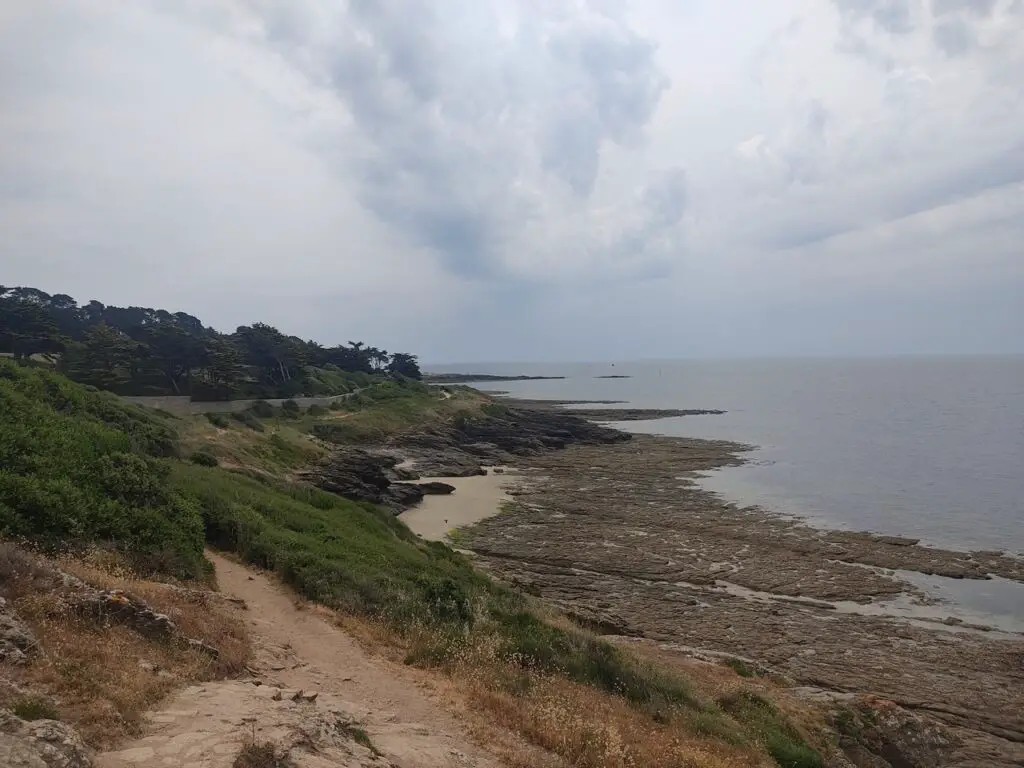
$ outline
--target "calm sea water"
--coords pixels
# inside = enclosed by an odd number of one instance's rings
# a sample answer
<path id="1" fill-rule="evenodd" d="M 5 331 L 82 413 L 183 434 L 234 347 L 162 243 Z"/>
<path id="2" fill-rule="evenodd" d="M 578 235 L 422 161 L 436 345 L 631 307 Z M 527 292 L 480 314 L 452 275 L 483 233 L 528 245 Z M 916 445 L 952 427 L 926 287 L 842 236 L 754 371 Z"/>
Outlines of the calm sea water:
<path id="1" fill-rule="evenodd" d="M 629 431 L 735 440 L 757 446 L 746 466 L 710 472 L 705 485 L 728 499 L 802 517 L 820 525 L 911 536 L 930 544 L 967 549 L 998 549 L 1024 554 L 1024 357 L 891 358 L 887 359 L 627 362 L 612 364 L 509 364 L 442 366 L 434 370 L 503 374 L 566 375 L 566 380 L 505 382 L 482 386 L 529 398 L 622 400 L 634 407 L 724 409 L 728 414 L 618 424 Z M 608 374 L 629 375 L 624 379 L 595 378 Z"/>

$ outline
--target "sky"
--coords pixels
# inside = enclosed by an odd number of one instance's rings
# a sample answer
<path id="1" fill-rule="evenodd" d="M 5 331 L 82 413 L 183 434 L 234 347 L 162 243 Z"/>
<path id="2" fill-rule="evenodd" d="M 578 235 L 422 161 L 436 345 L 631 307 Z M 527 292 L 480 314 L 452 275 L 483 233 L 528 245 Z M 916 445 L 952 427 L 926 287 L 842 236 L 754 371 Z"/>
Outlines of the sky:
<path id="1" fill-rule="evenodd" d="M 607 360 L 654 358 L 1024 352 L 1024 0 L 288 0 L 37 0 L 0 4 L 0 282 L 102 301 L 190 312 L 221 331 L 258 320 L 327 345 L 358 339 L 431 362 Z"/>

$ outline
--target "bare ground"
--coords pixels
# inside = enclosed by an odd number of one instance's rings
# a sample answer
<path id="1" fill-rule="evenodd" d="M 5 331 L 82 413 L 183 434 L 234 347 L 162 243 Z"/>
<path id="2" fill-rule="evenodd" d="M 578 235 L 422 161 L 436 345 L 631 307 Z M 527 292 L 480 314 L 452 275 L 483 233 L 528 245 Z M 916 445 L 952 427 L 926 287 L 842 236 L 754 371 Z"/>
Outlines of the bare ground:
<path id="1" fill-rule="evenodd" d="M 246 603 L 245 620 L 254 644 L 253 680 L 206 683 L 184 690 L 151 715 L 151 734 L 98 757 L 99 768 L 124 768 L 157 765 L 172 768 L 229 766 L 245 744 L 271 742 L 288 752 L 297 766 L 399 766 L 403 768 L 496 768 L 500 763 L 476 743 L 471 731 L 481 726 L 465 714 L 451 714 L 459 702 L 439 679 L 367 653 L 354 638 L 337 626 L 329 612 L 302 604 L 289 591 L 266 576 L 216 554 L 207 553 L 216 568 L 218 582 L 223 592 Z"/>

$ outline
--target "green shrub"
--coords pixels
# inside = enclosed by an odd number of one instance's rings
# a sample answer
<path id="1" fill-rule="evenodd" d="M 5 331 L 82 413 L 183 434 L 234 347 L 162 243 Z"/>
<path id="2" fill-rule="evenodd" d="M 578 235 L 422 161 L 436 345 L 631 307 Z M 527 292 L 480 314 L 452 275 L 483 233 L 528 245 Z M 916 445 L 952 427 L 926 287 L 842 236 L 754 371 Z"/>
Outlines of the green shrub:
<path id="1" fill-rule="evenodd" d="M 730 668 L 741 677 L 750 678 L 756 676 L 756 671 L 746 662 L 738 658 L 730 657 L 721 662 L 726 666 Z"/>
<path id="2" fill-rule="evenodd" d="M 315 404 L 308 407 L 307 414 L 314 417 L 319 417 L 328 414 L 328 408 L 320 405 Z"/>
<path id="3" fill-rule="evenodd" d="M 36 696 L 26 696 L 18 699 L 12 704 L 11 709 L 15 715 L 25 721 L 45 720 L 60 720 L 59 714 L 55 706 L 47 699 Z"/>
<path id="4" fill-rule="evenodd" d="M 255 400 L 249 408 L 253 415 L 259 418 L 270 418 L 274 416 L 274 409 L 271 404 L 264 400 Z"/>
<path id="5" fill-rule="evenodd" d="M 71 547 L 97 542 L 110 542 L 148 571 L 156 561 L 178 576 L 195 577 L 205 573 L 201 519 L 196 506 L 167 487 L 169 464 L 158 457 L 176 453 L 173 430 L 160 417 L 48 371 L 18 367 L 0 360 L 0 534 L 29 539 L 48 547 Z"/>
<path id="6" fill-rule="evenodd" d="M 200 466 L 213 467 L 219 464 L 217 457 L 205 450 L 201 450 L 194 452 L 189 456 L 189 460 L 193 463 Z"/>
<path id="7" fill-rule="evenodd" d="M 282 414 L 288 418 L 297 418 L 301 412 L 301 408 L 297 402 L 291 398 L 282 402 L 281 406 Z"/>
<path id="8" fill-rule="evenodd" d="M 210 423 L 219 428 L 225 428 L 229 427 L 229 422 L 228 417 L 221 413 L 208 412 L 204 415 Z"/>
<path id="9" fill-rule="evenodd" d="M 257 432 L 262 432 L 266 430 L 263 424 L 251 410 L 232 412 L 231 417 L 250 429 Z"/>

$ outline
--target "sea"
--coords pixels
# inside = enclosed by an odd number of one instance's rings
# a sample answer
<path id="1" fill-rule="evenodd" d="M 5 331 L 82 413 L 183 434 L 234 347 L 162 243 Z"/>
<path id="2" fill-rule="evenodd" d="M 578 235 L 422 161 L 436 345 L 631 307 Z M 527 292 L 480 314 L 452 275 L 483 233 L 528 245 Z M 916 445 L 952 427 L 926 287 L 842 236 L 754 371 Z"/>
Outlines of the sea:
<path id="1" fill-rule="evenodd" d="M 507 363 L 430 366 L 427 370 L 504 375 L 565 376 L 561 379 L 481 383 L 478 389 L 507 391 L 513 397 L 570 400 L 615 400 L 636 408 L 721 409 L 727 413 L 612 424 L 632 432 L 731 440 L 754 446 L 743 466 L 710 471 L 701 483 L 727 500 L 794 516 L 819 527 L 869 531 L 920 539 L 923 544 L 963 550 L 1001 550 L 1024 557 L 1024 357 L 963 356 L 863 359 L 678 360 L 601 363 Z M 947 599 L 970 602 L 977 611 L 1024 619 L 1024 587 L 1001 579 L 964 585 L 936 577 L 923 578 L 922 585 Z"/>

